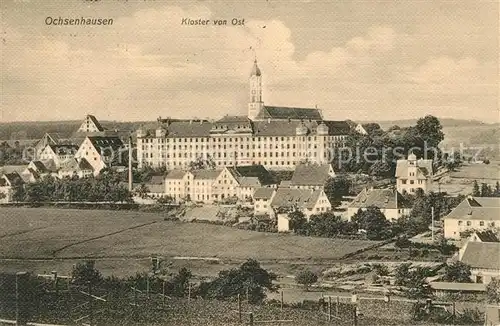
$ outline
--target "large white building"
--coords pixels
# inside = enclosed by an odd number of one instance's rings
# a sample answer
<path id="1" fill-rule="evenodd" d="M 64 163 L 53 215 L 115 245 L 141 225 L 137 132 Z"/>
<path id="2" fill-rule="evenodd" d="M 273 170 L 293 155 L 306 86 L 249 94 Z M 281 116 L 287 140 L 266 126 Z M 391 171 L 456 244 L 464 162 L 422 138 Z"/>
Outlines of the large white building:
<path id="1" fill-rule="evenodd" d="M 401 193 L 407 193 L 414 194 L 419 187 L 426 193 L 432 184 L 433 165 L 432 160 L 426 159 L 417 159 L 415 154 L 411 153 L 406 160 L 398 160 L 396 168 L 397 187 L 397 191 Z"/>
<path id="2" fill-rule="evenodd" d="M 326 163 L 331 160 L 333 149 L 344 146 L 347 135 L 353 130 L 347 121 L 324 121 L 320 110 L 315 108 L 299 108 L 270 106 L 264 105 L 262 94 L 262 74 L 255 61 L 250 78 L 250 97 L 247 116 L 226 116 L 217 121 L 199 120 L 158 119 L 157 125 L 140 128 L 137 132 L 137 155 L 139 168 L 148 165 L 155 167 L 165 166 L 169 169 L 182 169 L 188 167 L 191 162 L 199 158 L 213 161 L 218 169 L 225 166 L 258 164 L 273 169 L 291 169 L 300 162 Z"/>

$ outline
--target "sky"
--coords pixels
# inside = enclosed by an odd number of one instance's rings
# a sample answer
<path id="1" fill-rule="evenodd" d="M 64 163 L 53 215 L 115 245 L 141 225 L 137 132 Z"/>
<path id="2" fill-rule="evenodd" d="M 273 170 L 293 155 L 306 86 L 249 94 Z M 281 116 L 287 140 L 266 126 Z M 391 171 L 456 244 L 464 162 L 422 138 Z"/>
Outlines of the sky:
<path id="1" fill-rule="evenodd" d="M 87 114 L 94 114 L 101 120 L 140 121 L 155 120 L 158 116 L 184 118 L 217 118 L 227 114 L 246 115 L 249 95 L 248 80 L 255 56 L 263 75 L 263 98 L 266 105 L 318 107 L 326 119 L 377 120 L 410 119 L 432 114 L 439 117 L 499 122 L 499 3 L 495 0 L 336 0 L 255 1 L 106 0 L 1 0 L 1 57 L 0 121 L 33 121 L 82 119 Z M 112 18 L 114 24 L 106 26 L 55 26 L 46 24 L 46 17 L 60 18 Z M 210 19 L 210 26 L 188 26 L 180 24 L 183 19 Z M 213 19 L 227 19 L 227 26 L 213 26 Z M 232 26 L 232 18 L 244 21 L 244 25 Z"/>

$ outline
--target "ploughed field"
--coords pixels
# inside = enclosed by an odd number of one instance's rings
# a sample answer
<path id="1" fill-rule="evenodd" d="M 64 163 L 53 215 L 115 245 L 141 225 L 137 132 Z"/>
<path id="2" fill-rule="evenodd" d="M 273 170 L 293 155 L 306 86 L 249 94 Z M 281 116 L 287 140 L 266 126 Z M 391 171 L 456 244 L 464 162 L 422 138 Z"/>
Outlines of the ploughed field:
<path id="1" fill-rule="evenodd" d="M 165 257 L 183 256 L 188 257 L 216 257 L 225 260 L 244 260 L 248 258 L 277 261 L 296 260 L 335 260 L 346 254 L 374 244 L 372 241 L 313 238 L 282 234 L 264 233 L 208 224 L 164 221 L 160 214 L 126 211 L 84 210 L 41 208 L 14 208 L 0 207 L 0 258 L 4 260 L 3 264 L 8 264 L 4 259 L 77 259 L 96 258 L 100 259 L 135 258 L 144 258 L 156 253 Z"/>

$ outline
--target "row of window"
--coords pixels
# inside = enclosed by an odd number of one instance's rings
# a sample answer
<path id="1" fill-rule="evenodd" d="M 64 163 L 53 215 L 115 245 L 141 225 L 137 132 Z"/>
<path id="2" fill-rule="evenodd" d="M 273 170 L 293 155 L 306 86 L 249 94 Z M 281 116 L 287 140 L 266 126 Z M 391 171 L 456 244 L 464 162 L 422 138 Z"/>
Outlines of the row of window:
<path id="1" fill-rule="evenodd" d="M 304 141 L 317 141 L 318 136 L 312 136 L 292 137 L 288 136 L 274 137 L 269 136 L 267 137 L 203 137 L 177 138 L 159 138 L 160 142 L 173 143 L 188 143 L 209 142 L 211 139 L 214 142 L 233 142 L 262 141 L 297 141 L 295 140 Z M 331 140 L 343 140 L 347 136 L 324 136 Z M 146 143 L 152 143 L 158 138 L 141 138 Z"/>
<path id="2" fill-rule="evenodd" d="M 490 227 L 495 227 L 495 222 L 491 222 L 487 225 Z M 479 226 L 485 226 L 485 221 L 479 221 Z M 472 224 L 472 222 L 470 221 L 466 221 L 466 226 L 471 226 Z M 459 227 L 460 226 L 462 226 L 464 221 L 460 220 L 458 222 Z"/>

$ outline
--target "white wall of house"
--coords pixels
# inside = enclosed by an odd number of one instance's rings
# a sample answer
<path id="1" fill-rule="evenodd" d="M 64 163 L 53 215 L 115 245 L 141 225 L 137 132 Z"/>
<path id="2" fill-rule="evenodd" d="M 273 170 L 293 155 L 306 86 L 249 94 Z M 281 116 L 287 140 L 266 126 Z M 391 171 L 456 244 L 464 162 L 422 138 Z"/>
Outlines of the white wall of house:
<path id="1" fill-rule="evenodd" d="M 1 186 L 0 189 L 0 193 L 4 194 L 5 196 L 4 198 L 0 198 L 0 203 L 8 203 L 12 201 L 12 199 L 13 191 L 11 186 Z M 4 197 L 2 196 L 0 196 L 0 197 Z"/>
<path id="2" fill-rule="evenodd" d="M 478 231 L 491 229 L 500 226 L 500 221 L 484 220 L 471 220 L 463 219 L 463 220 L 452 218 L 444 218 L 444 234 L 445 238 L 454 239 L 460 239 L 460 233 L 465 231 L 474 230 L 478 230 Z"/>
<path id="3" fill-rule="evenodd" d="M 427 192 L 430 186 L 431 182 L 429 179 L 425 180 L 422 179 L 418 180 L 417 179 L 410 176 L 409 176 L 405 178 L 398 178 L 396 183 L 397 185 L 397 191 L 401 193 L 405 192 L 410 194 L 414 194 L 416 192 L 418 188 L 420 188 L 425 192 Z"/>
<path id="4" fill-rule="evenodd" d="M 387 220 L 396 220 L 404 216 L 408 216 L 411 212 L 411 208 L 402 208 L 398 209 L 381 209 L 379 210 L 383 213 Z M 347 210 L 347 217 L 349 221 L 350 221 L 353 216 L 358 212 L 359 208 L 349 207 Z M 362 211 L 366 211 L 366 208 L 362 208 Z"/>
<path id="5" fill-rule="evenodd" d="M 500 278 L 500 266 L 499 269 L 495 270 L 489 269 L 484 269 L 472 268 L 471 271 L 471 280 L 475 283 L 482 283 L 487 284 L 491 282 L 493 278 Z"/>
<path id="6" fill-rule="evenodd" d="M 106 167 L 106 164 L 101 156 L 101 153 L 96 149 L 87 137 L 83 142 L 74 157 L 79 159 L 84 158 L 90 163 L 94 170 L 94 175 L 98 175 L 100 171 Z"/>
<path id="7" fill-rule="evenodd" d="M 288 216 L 288 214 L 284 213 L 282 214 L 277 214 L 277 224 L 278 232 L 286 232 L 290 231 L 289 221 Z"/>

